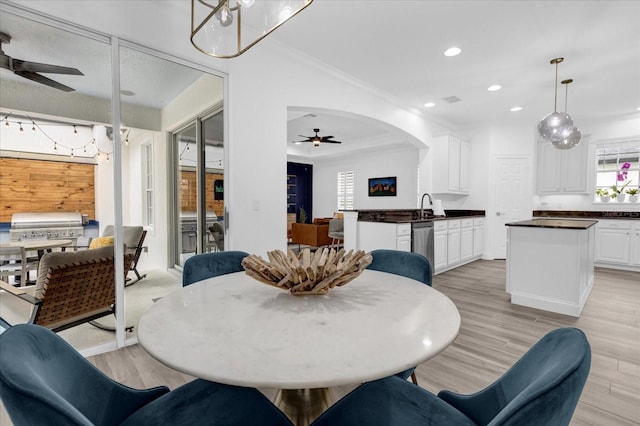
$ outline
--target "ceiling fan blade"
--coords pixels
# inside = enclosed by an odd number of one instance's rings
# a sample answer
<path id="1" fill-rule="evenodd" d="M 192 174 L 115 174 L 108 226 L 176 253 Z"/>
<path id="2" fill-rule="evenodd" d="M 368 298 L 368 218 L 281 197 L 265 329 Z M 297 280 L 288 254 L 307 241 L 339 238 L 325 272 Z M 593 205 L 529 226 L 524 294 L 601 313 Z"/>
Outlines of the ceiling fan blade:
<path id="1" fill-rule="evenodd" d="M 323 141 L 325 139 L 331 139 L 335 137 L 333 136 L 324 136 L 322 137 Z"/>
<path id="2" fill-rule="evenodd" d="M 50 87 L 58 89 L 67 92 L 71 92 L 76 90 L 41 75 L 34 72 L 23 71 L 19 71 L 14 73 L 23 77 Z"/>
<path id="3" fill-rule="evenodd" d="M 59 66 L 50 64 L 39 63 L 14 59 L 13 60 L 13 67 L 15 72 L 22 72 L 45 73 L 70 74 L 73 75 L 84 75 L 82 72 L 75 68 Z"/>
<path id="4" fill-rule="evenodd" d="M 333 140 L 323 140 L 322 143 L 331 143 L 338 144 L 342 143 L 341 141 Z"/>

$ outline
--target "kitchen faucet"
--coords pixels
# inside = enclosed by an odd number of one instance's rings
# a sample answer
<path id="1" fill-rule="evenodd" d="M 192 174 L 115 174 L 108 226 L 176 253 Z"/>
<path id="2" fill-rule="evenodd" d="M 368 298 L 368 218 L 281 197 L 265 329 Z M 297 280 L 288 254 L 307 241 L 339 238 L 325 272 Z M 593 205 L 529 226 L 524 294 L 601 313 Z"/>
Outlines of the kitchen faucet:
<path id="1" fill-rule="evenodd" d="M 424 200 L 425 196 L 427 196 L 429 200 L 429 205 L 432 206 L 433 206 L 433 202 L 431 197 L 430 194 L 426 193 L 425 192 L 422 196 L 421 200 L 420 211 L 420 219 L 423 219 L 424 217 L 424 206 L 423 208 Z"/>

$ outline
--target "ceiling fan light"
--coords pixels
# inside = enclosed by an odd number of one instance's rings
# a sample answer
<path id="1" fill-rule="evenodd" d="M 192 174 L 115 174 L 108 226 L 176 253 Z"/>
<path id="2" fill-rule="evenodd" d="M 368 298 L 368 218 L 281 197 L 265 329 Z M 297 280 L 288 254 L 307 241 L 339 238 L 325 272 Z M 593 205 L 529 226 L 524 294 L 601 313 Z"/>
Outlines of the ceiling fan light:
<path id="1" fill-rule="evenodd" d="M 561 141 L 567 138 L 573 130 L 574 126 L 571 116 L 563 112 L 554 112 L 544 117 L 539 123 L 537 128 L 540 135 L 545 139 L 552 141 Z"/>

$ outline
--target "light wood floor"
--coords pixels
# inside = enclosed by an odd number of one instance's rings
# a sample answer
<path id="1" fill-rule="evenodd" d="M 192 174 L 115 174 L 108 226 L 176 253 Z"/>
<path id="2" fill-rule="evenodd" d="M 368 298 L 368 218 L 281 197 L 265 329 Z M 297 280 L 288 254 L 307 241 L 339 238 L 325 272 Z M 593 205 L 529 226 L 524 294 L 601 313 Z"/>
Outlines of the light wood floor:
<path id="1" fill-rule="evenodd" d="M 592 347 L 592 362 L 590 375 L 572 421 L 571 425 L 640 425 L 640 273 L 636 273 L 597 268 L 594 288 L 580 319 L 512 305 L 505 291 L 505 261 L 486 261 L 480 260 L 434 277 L 434 287 L 452 299 L 458 307 L 462 320 L 460 332 L 455 342 L 439 355 L 419 366 L 417 372 L 419 384 L 432 392 L 447 389 L 468 394 L 481 389 L 502 375 L 517 359 L 541 337 L 553 328 L 569 326 L 581 328 L 586 334 Z M 155 362 L 138 345 L 89 358 L 92 362 L 108 375 L 129 386 L 143 388 L 164 384 L 174 388 L 192 379 Z M 348 392 L 352 387 L 342 387 L 332 389 L 336 400 Z M 0 424 L 5 425 L 6 413 L 1 413 Z M 276 391 L 262 389 L 271 398 Z"/>

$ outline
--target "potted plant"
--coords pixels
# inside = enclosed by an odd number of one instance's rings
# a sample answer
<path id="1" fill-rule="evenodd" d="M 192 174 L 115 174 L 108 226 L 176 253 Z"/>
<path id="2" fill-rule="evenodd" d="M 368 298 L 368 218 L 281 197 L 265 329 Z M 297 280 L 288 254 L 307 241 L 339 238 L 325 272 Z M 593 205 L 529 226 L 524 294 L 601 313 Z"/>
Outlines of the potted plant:
<path id="1" fill-rule="evenodd" d="M 638 201 L 639 197 L 639 188 L 635 187 L 637 188 L 629 188 L 625 191 L 629 196 L 629 202 L 630 202 L 634 203 Z"/>
<path id="2" fill-rule="evenodd" d="M 597 188 L 595 192 L 597 196 L 599 196 L 600 201 L 603 202 L 607 202 L 610 200 L 610 196 L 607 188 Z"/>
<path id="3" fill-rule="evenodd" d="M 617 183 L 610 187 L 614 193 L 610 196 L 615 199 L 619 202 L 624 202 L 626 195 L 624 191 L 625 187 L 632 181 L 628 180 L 620 187 L 617 186 Z M 616 180 L 618 182 L 623 182 L 627 179 L 628 171 L 632 164 L 625 162 L 620 168 L 617 173 Z"/>

